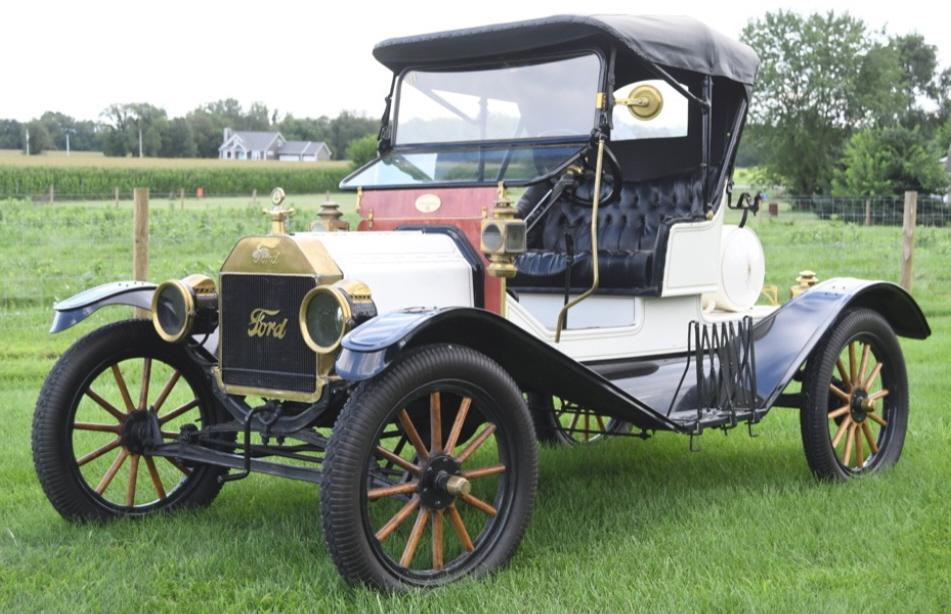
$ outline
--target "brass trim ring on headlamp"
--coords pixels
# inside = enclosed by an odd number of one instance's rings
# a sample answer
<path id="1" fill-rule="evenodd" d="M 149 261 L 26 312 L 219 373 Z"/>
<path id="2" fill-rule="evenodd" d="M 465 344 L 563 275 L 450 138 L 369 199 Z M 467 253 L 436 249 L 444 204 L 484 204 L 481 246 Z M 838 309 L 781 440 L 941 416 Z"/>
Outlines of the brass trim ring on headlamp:
<path id="1" fill-rule="evenodd" d="M 331 286 L 318 286 L 307 293 L 302 301 L 299 313 L 299 323 L 304 341 L 311 349 L 319 354 L 330 354 L 338 349 L 344 337 L 352 326 L 353 313 L 347 293 L 339 287 Z M 336 302 L 341 312 L 341 323 L 335 339 L 330 345 L 321 345 L 314 337 L 307 324 L 307 312 L 313 301 L 323 294 L 329 294 Z"/>
<path id="2" fill-rule="evenodd" d="M 179 343 L 188 336 L 194 325 L 196 313 L 196 304 L 194 291 L 191 287 L 179 280 L 175 279 L 163 282 L 157 286 L 153 294 L 151 303 L 152 319 L 153 326 L 160 337 L 168 343 Z M 180 294 L 184 311 L 181 316 L 182 324 L 179 330 L 172 332 L 165 331 L 161 323 L 161 315 L 158 308 L 163 293 L 173 288 Z"/>

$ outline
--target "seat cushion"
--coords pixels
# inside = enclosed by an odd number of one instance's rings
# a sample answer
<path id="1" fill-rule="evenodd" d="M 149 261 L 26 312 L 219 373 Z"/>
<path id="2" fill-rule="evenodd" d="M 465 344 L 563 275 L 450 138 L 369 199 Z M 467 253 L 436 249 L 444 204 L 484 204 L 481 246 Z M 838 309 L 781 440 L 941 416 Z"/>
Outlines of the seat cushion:
<path id="1" fill-rule="evenodd" d="M 650 280 L 651 260 L 653 252 L 649 250 L 627 251 L 599 251 L 599 287 L 604 290 L 627 290 L 633 287 L 648 285 Z M 568 264 L 568 254 L 538 250 L 533 250 L 520 255 L 516 262 L 518 275 L 512 285 L 522 289 L 530 289 L 562 291 L 565 287 Z M 590 252 L 575 254 L 571 267 L 570 284 L 572 288 L 589 288 L 592 283 L 592 258 Z"/>

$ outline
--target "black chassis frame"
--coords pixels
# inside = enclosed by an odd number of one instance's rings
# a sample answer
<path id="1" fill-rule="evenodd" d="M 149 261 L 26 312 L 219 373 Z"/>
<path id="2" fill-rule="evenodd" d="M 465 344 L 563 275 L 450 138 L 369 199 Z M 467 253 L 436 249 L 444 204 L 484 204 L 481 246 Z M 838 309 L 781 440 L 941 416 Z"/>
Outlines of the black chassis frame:
<path id="1" fill-rule="evenodd" d="M 334 407 L 339 408 L 333 399 L 342 400 L 346 395 L 340 394 L 347 385 L 342 382 L 334 382 L 326 386 L 320 400 L 309 405 L 297 403 L 268 400 L 261 406 L 250 407 L 242 397 L 235 397 L 222 390 L 213 374 L 216 360 L 201 344 L 191 340 L 187 349 L 192 358 L 202 366 L 207 382 L 220 406 L 232 417 L 231 421 L 209 426 L 201 429 L 183 428 L 177 440 L 166 444 L 160 437 L 144 443 L 149 455 L 171 457 L 187 463 L 201 463 L 240 470 L 229 475 L 222 475 L 219 479 L 224 482 L 241 479 L 254 472 L 320 484 L 322 473 L 320 469 L 261 460 L 273 456 L 305 461 L 320 465 L 328 440 L 315 429 L 321 418 Z M 241 436 L 233 442 L 220 440 L 223 433 Z M 252 444 L 251 439 L 252 433 L 260 434 L 262 444 Z M 290 405 L 296 410 L 293 414 L 284 415 L 284 409 Z M 287 438 L 301 441 L 296 445 L 284 445 Z M 159 434 L 159 429 L 152 429 L 153 433 Z"/>

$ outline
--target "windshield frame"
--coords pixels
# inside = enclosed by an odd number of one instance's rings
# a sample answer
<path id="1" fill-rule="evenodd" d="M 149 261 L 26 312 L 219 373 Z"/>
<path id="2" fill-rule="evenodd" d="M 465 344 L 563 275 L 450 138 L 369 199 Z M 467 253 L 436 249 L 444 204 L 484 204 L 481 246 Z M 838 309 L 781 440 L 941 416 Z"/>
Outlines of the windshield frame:
<path id="1" fill-rule="evenodd" d="M 494 148 L 510 145 L 516 148 L 523 147 L 561 145 L 578 146 L 579 153 L 571 156 L 551 171 L 529 179 L 504 181 L 507 186 L 526 186 L 557 176 L 585 155 L 585 146 L 596 131 L 610 121 L 610 110 L 606 101 L 600 108 L 597 104 L 597 96 L 609 91 L 609 57 L 604 49 L 594 46 L 582 46 L 508 61 L 490 60 L 467 62 L 456 62 L 449 65 L 437 63 L 421 63 L 407 66 L 393 76 L 393 104 L 382 120 L 382 128 L 390 130 L 385 142 L 385 152 L 404 153 L 458 149 L 467 147 L 478 148 Z M 524 66 L 580 57 L 594 54 L 599 61 L 598 88 L 591 106 L 593 117 L 591 132 L 586 135 L 537 138 L 396 144 L 395 135 L 402 79 L 407 71 L 450 72 Z M 353 186 L 343 186 L 346 182 L 381 161 L 383 151 L 378 151 L 375 157 L 347 174 L 340 182 L 339 189 L 346 192 L 361 190 L 394 190 L 432 188 L 465 188 L 480 187 L 496 184 L 489 182 L 456 182 L 434 181 L 430 183 Z"/>
<path id="2" fill-rule="evenodd" d="M 347 186 L 343 184 L 375 164 L 381 163 L 382 157 L 379 153 L 376 157 L 350 172 L 338 183 L 338 188 L 343 192 L 362 190 L 371 191 L 441 188 L 472 188 L 498 185 L 496 181 L 435 181 L 423 183 Z M 583 141 L 561 141 L 553 143 L 518 143 L 512 147 L 530 147 L 535 144 L 576 146 L 578 151 L 547 172 L 525 179 L 502 180 L 506 186 L 517 187 L 528 186 L 558 176 L 570 166 L 577 163 L 586 153 L 587 138 Z M 412 153 L 414 149 L 419 149 L 414 144 L 413 148 L 407 147 L 393 148 L 386 152 L 395 154 Z M 459 149 L 459 145 L 441 144 L 440 150 L 450 150 Z M 499 144 L 491 145 L 487 142 L 479 142 L 479 148 L 498 148 Z M 427 152 L 436 152 L 434 146 L 420 145 Z M 502 141 L 500 145 L 512 145 L 512 141 Z M 466 142 L 461 145 L 472 145 L 472 142 Z"/>
<path id="3" fill-rule="evenodd" d="M 488 61 L 464 63 L 456 63 L 449 65 L 433 63 L 407 66 L 397 74 L 392 110 L 387 121 L 391 129 L 390 140 L 392 149 L 415 148 L 456 147 L 468 145 L 541 144 L 539 145 L 566 144 L 587 141 L 591 134 L 566 137 L 559 136 L 540 138 L 502 139 L 426 142 L 399 144 L 397 134 L 399 127 L 399 117 L 403 80 L 408 72 L 443 72 L 448 73 L 523 67 L 573 59 L 594 54 L 598 61 L 598 87 L 594 97 L 605 91 L 608 67 L 608 62 L 604 51 L 596 47 L 583 47 L 543 54 L 511 61 Z M 596 130 L 604 110 L 596 107 L 596 100 L 592 100 L 592 114 L 591 130 Z"/>

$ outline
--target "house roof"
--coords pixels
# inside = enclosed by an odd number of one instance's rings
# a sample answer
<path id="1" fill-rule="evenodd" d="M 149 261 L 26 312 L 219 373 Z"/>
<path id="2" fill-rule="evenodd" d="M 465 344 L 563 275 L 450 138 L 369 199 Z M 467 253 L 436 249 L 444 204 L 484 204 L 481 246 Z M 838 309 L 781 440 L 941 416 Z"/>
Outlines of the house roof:
<path id="1" fill-rule="evenodd" d="M 322 148 L 327 147 L 324 142 L 304 141 L 288 141 L 278 150 L 280 155 L 312 155 L 318 152 Z"/>
<path id="2" fill-rule="evenodd" d="M 230 138 L 218 149 L 226 149 L 236 140 L 240 140 L 244 147 L 250 150 L 267 150 L 279 136 L 283 140 L 283 136 L 277 131 L 236 131 L 231 133 Z"/>

